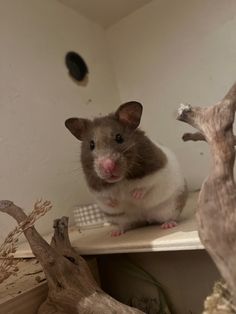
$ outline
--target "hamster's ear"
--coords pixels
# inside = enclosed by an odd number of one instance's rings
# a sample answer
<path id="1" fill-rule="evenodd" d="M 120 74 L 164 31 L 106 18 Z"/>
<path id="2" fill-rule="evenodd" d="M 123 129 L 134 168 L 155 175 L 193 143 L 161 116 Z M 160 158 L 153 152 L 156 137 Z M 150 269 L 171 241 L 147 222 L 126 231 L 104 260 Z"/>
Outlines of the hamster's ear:
<path id="1" fill-rule="evenodd" d="M 90 120 L 81 118 L 70 118 L 66 120 L 65 123 L 66 128 L 68 128 L 71 133 L 78 139 L 82 141 L 86 132 L 88 129 L 91 122 Z"/>
<path id="2" fill-rule="evenodd" d="M 135 101 L 131 101 L 121 105 L 116 112 L 115 115 L 121 123 L 134 129 L 135 129 L 139 126 L 142 114 L 142 112 L 143 108 L 141 103 Z"/>

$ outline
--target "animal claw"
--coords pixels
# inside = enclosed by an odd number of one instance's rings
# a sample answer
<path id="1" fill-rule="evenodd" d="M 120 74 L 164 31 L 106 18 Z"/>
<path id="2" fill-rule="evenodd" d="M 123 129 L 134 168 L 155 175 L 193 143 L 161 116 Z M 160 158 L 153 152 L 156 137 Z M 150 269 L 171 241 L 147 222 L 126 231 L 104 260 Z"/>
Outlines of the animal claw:
<path id="1" fill-rule="evenodd" d="M 162 224 L 161 227 L 163 229 L 170 229 L 177 226 L 177 222 L 173 220 L 174 221 L 168 221 Z"/>
<path id="2" fill-rule="evenodd" d="M 131 193 L 132 197 L 137 200 L 139 200 L 143 199 L 145 194 L 145 190 L 142 188 L 136 188 L 138 189 L 134 189 Z"/>
<path id="3" fill-rule="evenodd" d="M 124 235 L 124 231 L 120 230 L 112 230 L 111 233 L 111 237 L 117 237 L 122 235 L 123 233 Z"/>

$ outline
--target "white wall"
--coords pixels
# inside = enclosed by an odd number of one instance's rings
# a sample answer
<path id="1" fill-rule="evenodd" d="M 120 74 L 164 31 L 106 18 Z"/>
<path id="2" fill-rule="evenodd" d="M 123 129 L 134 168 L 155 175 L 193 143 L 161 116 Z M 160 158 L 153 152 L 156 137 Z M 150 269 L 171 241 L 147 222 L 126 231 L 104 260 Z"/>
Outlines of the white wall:
<path id="1" fill-rule="evenodd" d="M 210 104 L 220 99 L 236 78 L 235 55 L 236 51 L 236 2 L 232 0 L 177 0 L 156 0 L 123 19 L 106 32 L 100 27 L 55 0 L 9 0 L 0 2 L 0 37 L 1 41 L 0 60 L 0 198 L 10 199 L 29 210 L 36 198 L 43 197 L 53 201 L 54 209 L 39 222 L 40 232 L 46 232 L 51 229 L 51 222 L 53 218 L 63 215 L 72 216 L 71 208 L 74 204 L 90 201 L 79 162 L 79 144 L 64 127 L 64 121 L 67 117 L 76 115 L 89 116 L 113 110 L 120 102 L 133 99 L 140 100 L 144 105 L 143 127 L 153 139 L 159 140 L 170 147 L 177 153 L 191 189 L 198 187 L 208 171 L 209 159 L 207 145 L 203 143 L 182 143 L 181 138 L 183 132 L 191 130 L 188 126 L 175 120 L 175 111 L 181 101 L 186 101 L 195 104 Z M 88 64 L 90 72 L 88 86 L 77 86 L 68 76 L 64 63 L 64 55 L 69 50 L 79 51 Z M 0 240 L 14 225 L 13 220 L 1 214 Z M 112 56 L 115 77 L 109 60 Z M 107 48 L 107 38 L 109 43 L 109 52 Z"/>
<path id="2" fill-rule="evenodd" d="M 108 58 L 104 30 L 98 26 L 54 0 L 23 0 L 19 1 L 9 0 L 0 2 L 0 38 L 1 42 L 0 57 L 0 199 L 9 199 L 29 210 L 36 199 L 41 197 L 51 200 L 54 205 L 53 210 L 39 221 L 40 232 L 46 232 L 51 229 L 52 219 L 64 215 L 72 216 L 71 208 L 74 204 L 86 202 L 90 200 L 84 181 L 79 161 L 79 143 L 64 127 L 65 118 L 76 115 L 89 116 L 110 110 L 120 102 Z M 70 50 L 74 50 L 80 53 L 87 62 L 90 71 L 89 83 L 86 87 L 78 86 L 68 77 L 64 61 L 65 53 Z M 0 240 L 16 223 L 1 213 Z"/>
<path id="3" fill-rule="evenodd" d="M 209 168 L 209 162 L 208 149 L 206 143 L 183 143 L 180 138 L 184 132 L 192 130 L 188 125 L 175 121 L 175 111 L 180 102 L 187 102 L 197 105 L 208 105 L 220 100 L 236 78 L 236 0 L 180 0 L 176 1 L 170 0 L 155 0 L 119 22 L 108 30 L 107 34 L 119 89 L 122 101 L 134 99 L 141 101 L 144 105 L 144 114 L 142 126 L 153 139 L 159 140 L 173 149 L 176 153 L 181 163 L 191 189 L 199 187 Z"/>

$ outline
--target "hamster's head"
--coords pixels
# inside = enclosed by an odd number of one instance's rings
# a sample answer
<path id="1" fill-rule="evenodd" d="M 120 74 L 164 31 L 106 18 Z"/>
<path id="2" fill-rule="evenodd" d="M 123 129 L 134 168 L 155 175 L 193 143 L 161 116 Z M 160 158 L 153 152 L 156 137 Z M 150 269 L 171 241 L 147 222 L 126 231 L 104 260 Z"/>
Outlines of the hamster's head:
<path id="1" fill-rule="evenodd" d="M 136 145 L 137 145 L 138 138 L 142 132 L 137 129 L 141 120 L 142 110 L 142 104 L 132 101 L 121 105 L 116 112 L 103 117 L 95 118 L 94 120 L 90 120 L 81 118 L 70 118 L 65 121 L 65 125 L 76 138 L 82 141 L 81 154 L 81 162 L 86 176 L 91 179 L 94 175 L 95 176 L 108 183 L 114 183 L 122 180 L 128 175 L 131 168 L 135 162 L 135 155 L 137 151 Z"/>

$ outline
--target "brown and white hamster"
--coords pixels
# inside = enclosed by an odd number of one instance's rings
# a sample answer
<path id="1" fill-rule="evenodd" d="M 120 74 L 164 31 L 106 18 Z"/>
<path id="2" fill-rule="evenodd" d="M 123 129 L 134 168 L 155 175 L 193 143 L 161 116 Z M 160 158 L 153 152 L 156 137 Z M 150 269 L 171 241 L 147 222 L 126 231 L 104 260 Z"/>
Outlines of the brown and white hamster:
<path id="1" fill-rule="evenodd" d="M 169 149 L 153 142 L 138 127 L 140 123 L 142 112 L 142 105 L 134 100 L 121 105 L 116 112 L 91 120 L 80 118 L 70 118 L 65 121 L 65 125 L 76 138 L 82 141 L 81 154 L 82 166 L 89 189 L 95 197 L 96 201 L 111 223 L 117 225 L 117 229 L 112 232 L 112 236 L 117 236 L 130 229 L 150 223 L 160 223 L 164 229 L 176 226 L 176 222 L 185 204 L 187 195 L 186 184 L 175 156 Z"/>

